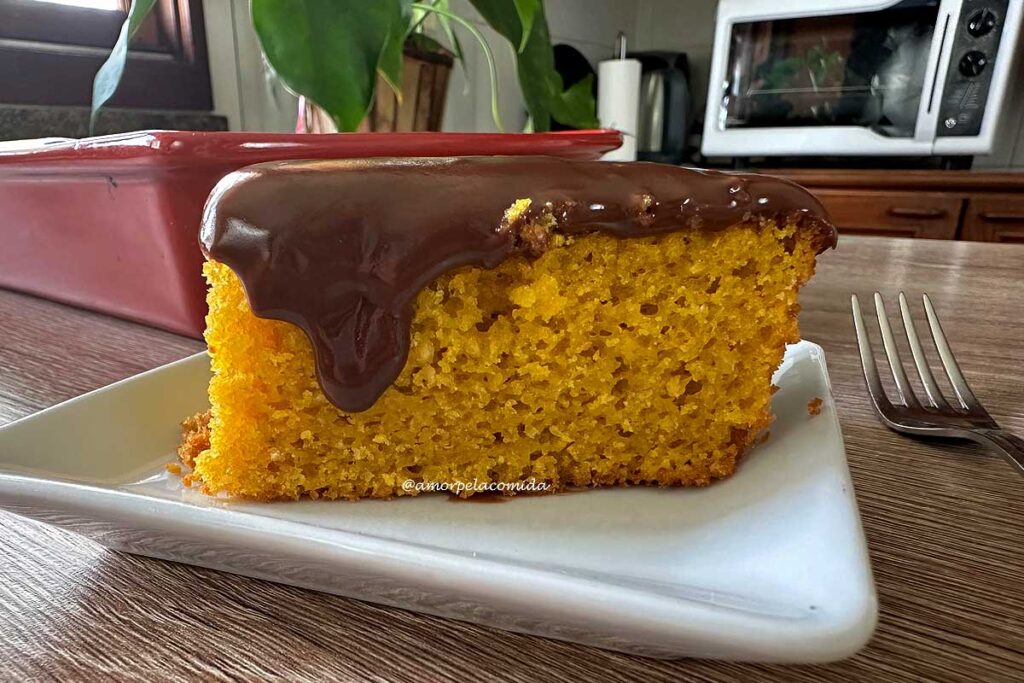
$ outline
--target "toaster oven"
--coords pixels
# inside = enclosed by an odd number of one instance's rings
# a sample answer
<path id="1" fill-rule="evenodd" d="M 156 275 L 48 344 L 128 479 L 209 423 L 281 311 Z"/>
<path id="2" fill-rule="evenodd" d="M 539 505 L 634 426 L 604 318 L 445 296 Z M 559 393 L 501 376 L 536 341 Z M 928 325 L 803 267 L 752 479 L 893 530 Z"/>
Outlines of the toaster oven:
<path id="1" fill-rule="evenodd" d="M 720 0 L 718 10 L 702 144 L 703 155 L 717 157 L 829 155 L 962 156 L 992 153 L 997 126 L 1013 89 L 1023 87 L 1012 76 L 1020 35 L 1023 0 Z"/>

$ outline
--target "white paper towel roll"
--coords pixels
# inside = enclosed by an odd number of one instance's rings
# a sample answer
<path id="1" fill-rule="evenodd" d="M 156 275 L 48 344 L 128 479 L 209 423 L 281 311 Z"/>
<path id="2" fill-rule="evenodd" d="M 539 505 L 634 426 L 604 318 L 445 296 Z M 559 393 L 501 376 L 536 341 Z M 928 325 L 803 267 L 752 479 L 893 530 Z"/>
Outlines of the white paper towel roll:
<path id="1" fill-rule="evenodd" d="M 641 63 L 634 59 L 615 59 L 600 62 L 598 68 L 598 116 L 602 127 L 616 129 L 623 133 L 623 143 L 621 147 L 605 154 L 601 159 L 632 161 L 636 159 L 636 137 L 638 130 L 640 83 L 641 79 Z"/>

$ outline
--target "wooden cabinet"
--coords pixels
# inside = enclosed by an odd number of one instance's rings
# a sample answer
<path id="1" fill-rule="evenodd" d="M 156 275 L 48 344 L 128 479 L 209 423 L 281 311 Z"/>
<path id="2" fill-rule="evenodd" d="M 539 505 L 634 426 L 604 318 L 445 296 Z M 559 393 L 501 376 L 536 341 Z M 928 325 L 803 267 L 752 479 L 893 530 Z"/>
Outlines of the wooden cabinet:
<path id="1" fill-rule="evenodd" d="M 1024 197 L 1009 197 L 998 194 L 971 195 L 967 201 L 967 208 L 963 223 L 963 239 L 979 241 L 1010 242 L 1024 243 Z"/>
<path id="2" fill-rule="evenodd" d="M 1024 243 L 1024 171 L 868 170 L 812 170 L 786 169 L 764 172 L 784 176 L 802 185 L 819 198 L 831 215 L 840 233 L 849 233 L 906 237 Z"/>
<path id="3" fill-rule="evenodd" d="M 825 205 L 840 232 L 901 237 L 916 237 L 938 239 L 955 239 L 964 202 L 962 198 L 941 193 L 880 192 L 871 190 L 846 190 L 812 189 L 813 194 Z"/>

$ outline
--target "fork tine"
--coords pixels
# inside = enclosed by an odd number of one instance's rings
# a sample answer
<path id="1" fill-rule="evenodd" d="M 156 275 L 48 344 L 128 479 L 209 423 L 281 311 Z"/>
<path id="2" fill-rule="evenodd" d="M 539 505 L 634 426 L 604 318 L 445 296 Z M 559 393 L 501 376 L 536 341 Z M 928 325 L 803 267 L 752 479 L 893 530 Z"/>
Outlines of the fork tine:
<path id="1" fill-rule="evenodd" d="M 881 411 L 883 407 L 892 407 L 882 385 L 873 354 L 871 350 L 870 341 L 862 315 L 858 297 L 855 293 L 851 298 L 851 304 L 863 372 L 870 396 L 877 410 Z"/>
<path id="2" fill-rule="evenodd" d="M 895 340 L 893 336 L 882 297 L 879 292 L 875 292 L 874 299 L 877 317 L 886 356 L 895 381 L 897 392 L 902 403 L 908 406 L 919 407 L 920 405 L 907 377 Z"/>
<path id="3" fill-rule="evenodd" d="M 913 320 L 905 294 L 901 291 L 899 295 L 899 303 L 903 322 L 915 365 L 923 386 L 926 396 L 926 401 L 931 407 L 940 409 L 949 407 L 939 388 L 929 367 Z"/>
<path id="4" fill-rule="evenodd" d="M 958 399 L 964 410 L 978 410 L 985 411 L 969 387 L 961 371 L 949 346 L 934 308 L 928 295 L 924 293 L 923 301 L 932 336 L 943 366 Z"/>

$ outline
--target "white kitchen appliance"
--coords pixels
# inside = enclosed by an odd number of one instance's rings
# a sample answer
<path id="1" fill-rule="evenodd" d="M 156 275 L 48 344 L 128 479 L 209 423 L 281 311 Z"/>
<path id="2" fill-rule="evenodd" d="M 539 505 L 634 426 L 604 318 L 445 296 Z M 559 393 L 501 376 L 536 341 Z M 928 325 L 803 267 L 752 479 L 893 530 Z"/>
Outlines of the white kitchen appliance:
<path id="1" fill-rule="evenodd" d="M 707 157 L 789 156 L 967 156 L 992 153 L 1000 117 L 1019 113 L 1004 111 L 1013 91 L 1024 86 L 1011 75 L 1020 38 L 1024 0 L 729 0 L 719 0 L 702 147 Z"/>

